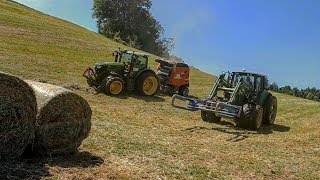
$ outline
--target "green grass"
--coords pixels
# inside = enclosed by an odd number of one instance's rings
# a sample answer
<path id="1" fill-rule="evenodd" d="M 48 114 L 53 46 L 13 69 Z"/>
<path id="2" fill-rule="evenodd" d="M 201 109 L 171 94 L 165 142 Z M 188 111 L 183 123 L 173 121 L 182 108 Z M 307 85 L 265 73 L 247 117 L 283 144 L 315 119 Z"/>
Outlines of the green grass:
<path id="1" fill-rule="evenodd" d="M 92 107 L 93 113 L 91 134 L 83 143 L 80 149 L 80 154 L 67 157 L 54 157 L 30 159 L 26 158 L 3 167 L 1 172 L 7 173 L 9 177 L 35 177 L 55 179 L 88 178 L 88 179 L 107 178 L 125 179 L 130 178 L 207 179 L 213 178 L 276 179 L 314 179 L 319 178 L 320 170 L 320 103 L 315 102 L 275 93 L 278 99 L 279 107 L 275 125 L 262 128 L 258 131 L 248 131 L 237 128 L 226 120 L 221 124 L 202 123 L 199 112 L 190 112 L 172 108 L 170 104 L 170 96 L 158 96 L 154 98 L 141 97 L 131 93 L 127 93 L 120 97 L 112 97 L 101 94 L 95 95 L 91 90 L 87 91 L 87 86 L 82 75 L 83 71 L 87 66 L 91 66 L 96 62 L 112 60 L 111 52 L 119 47 L 125 47 L 102 36 L 66 21 L 49 16 L 31 9 L 8 1 L 0 0 L 0 70 L 20 76 L 26 79 L 41 80 L 60 85 L 79 87 L 75 92 L 84 97 Z M 202 98 L 208 94 L 216 77 L 197 70 L 191 70 L 191 95 Z M 155 56 L 151 55 L 151 68 L 155 67 Z"/>

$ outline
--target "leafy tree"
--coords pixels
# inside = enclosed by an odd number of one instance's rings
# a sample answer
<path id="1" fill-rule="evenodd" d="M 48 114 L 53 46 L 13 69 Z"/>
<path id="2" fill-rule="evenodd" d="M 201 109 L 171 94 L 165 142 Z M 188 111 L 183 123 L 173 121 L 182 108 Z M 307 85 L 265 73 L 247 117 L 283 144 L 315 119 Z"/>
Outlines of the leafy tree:
<path id="1" fill-rule="evenodd" d="M 314 99 L 314 95 L 312 93 L 308 92 L 306 98 L 306 99 L 313 100 Z"/>
<path id="2" fill-rule="evenodd" d="M 295 88 L 292 89 L 292 95 L 295 96 L 300 97 L 300 90 L 299 89 L 295 87 Z"/>
<path id="3" fill-rule="evenodd" d="M 275 82 L 271 84 L 269 88 L 272 92 L 273 91 L 277 92 L 279 89 L 279 88 L 278 86 Z"/>
<path id="4" fill-rule="evenodd" d="M 316 87 L 310 88 L 310 87 L 303 89 L 299 89 L 295 87 L 294 88 L 290 88 L 292 87 L 287 85 L 283 87 L 280 87 L 280 89 L 276 83 L 275 83 L 274 83 L 270 85 L 270 90 L 277 92 L 286 94 L 311 100 L 320 102 L 320 89 L 314 88 Z"/>
<path id="5" fill-rule="evenodd" d="M 291 86 L 286 85 L 285 87 L 284 85 L 283 91 L 284 93 L 289 94 L 290 94 L 291 90 Z"/>
<path id="6" fill-rule="evenodd" d="M 104 35 L 109 38 L 113 38 L 116 34 L 118 38 L 116 41 L 121 42 L 125 42 L 126 45 L 129 45 L 160 56 L 167 55 L 171 48 L 173 44 L 171 39 L 167 39 L 162 37 L 164 30 L 160 23 L 151 15 L 150 10 L 152 4 L 150 0 L 94 0 L 93 9 L 93 17 L 97 19 L 98 32 Z"/>

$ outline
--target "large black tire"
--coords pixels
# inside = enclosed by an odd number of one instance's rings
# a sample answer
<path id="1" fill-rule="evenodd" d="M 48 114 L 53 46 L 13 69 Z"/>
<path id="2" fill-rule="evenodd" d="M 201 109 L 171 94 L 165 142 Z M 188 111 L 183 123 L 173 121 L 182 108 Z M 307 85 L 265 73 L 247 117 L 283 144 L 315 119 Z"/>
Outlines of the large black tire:
<path id="1" fill-rule="evenodd" d="M 245 104 L 243 107 L 243 109 L 240 118 L 237 118 L 236 121 L 237 126 L 238 126 L 244 129 L 255 130 L 259 129 L 262 123 L 263 114 L 263 110 L 262 106 L 258 105 L 250 104 Z"/>
<path id="2" fill-rule="evenodd" d="M 87 84 L 91 87 L 95 86 L 95 82 L 94 84 L 93 80 L 89 79 L 87 79 Z"/>
<path id="3" fill-rule="evenodd" d="M 188 86 L 183 86 L 179 87 L 178 93 L 179 95 L 187 97 L 189 93 L 189 89 Z"/>
<path id="4" fill-rule="evenodd" d="M 217 116 L 216 116 L 214 112 L 202 111 L 201 109 L 201 117 L 203 121 L 212 123 L 216 123 L 221 121 L 221 117 Z"/>
<path id="5" fill-rule="evenodd" d="M 268 125 L 272 125 L 274 122 L 276 117 L 277 111 L 277 98 L 274 96 L 269 96 L 266 101 L 264 109 L 265 109 L 263 120 L 263 123 Z"/>
<path id="6" fill-rule="evenodd" d="M 112 95 L 118 95 L 122 93 L 124 89 L 124 80 L 123 82 L 122 78 L 118 77 L 107 77 L 103 82 L 102 90 L 107 94 Z M 115 85 L 120 86 L 122 87 L 118 87 L 114 88 Z"/>
<path id="7" fill-rule="evenodd" d="M 159 91 L 160 85 L 159 80 L 156 74 L 152 72 L 148 71 L 145 72 L 139 75 L 136 82 L 136 89 L 139 94 L 145 96 L 153 96 Z"/>

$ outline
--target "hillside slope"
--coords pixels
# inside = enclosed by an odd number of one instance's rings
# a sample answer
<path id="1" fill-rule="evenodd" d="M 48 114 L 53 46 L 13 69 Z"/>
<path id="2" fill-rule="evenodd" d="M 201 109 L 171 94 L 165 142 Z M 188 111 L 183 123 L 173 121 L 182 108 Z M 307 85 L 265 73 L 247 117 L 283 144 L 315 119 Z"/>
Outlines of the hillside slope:
<path id="1" fill-rule="evenodd" d="M 199 112 L 189 112 L 177 109 L 173 109 L 170 105 L 170 96 L 158 96 L 154 98 L 141 97 L 128 93 L 120 97 L 111 97 L 101 94 L 96 95 L 86 88 L 85 80 L 81 75 L 86 67 L 100 61 L 112 61 L 111 52 L 119 47 L 126 48 L 102 36 L 66 21 L 52 17 L 18 4 L 8 1 L 0 0 L 0 71 L 8 72 L 22 77 L 26 79 L 39 80 L 74 88 L 75 92 L 86 98 L 93 110 L 92 129 L 90 136 L 85 140 L 80 149 L 80 153 L 66 157 L 26 158 L 16 162 L 0 164 L 0 177 L 17 177 L 67 179 L 74 178 L 152 178 L 198 178 L 202 179 L 215 177 L 222 178 L 247 178 L 286 179 L 301 178 L 312 179 L 319 178 L 320 170 L 320 103 L 278 94 L 279 110 L 275 125 L 262 128 L 256 132 L 243 130 L 235 127 L 227 121 L 221 124 L 215 124 L 205 123 L 201 121 Z M 215 77 L 193 69 L 191 75 L 191 95 L 204 98 L 210 90 Z M 155 66 L 155 56 L 151 56 L 151 68 Z"/>

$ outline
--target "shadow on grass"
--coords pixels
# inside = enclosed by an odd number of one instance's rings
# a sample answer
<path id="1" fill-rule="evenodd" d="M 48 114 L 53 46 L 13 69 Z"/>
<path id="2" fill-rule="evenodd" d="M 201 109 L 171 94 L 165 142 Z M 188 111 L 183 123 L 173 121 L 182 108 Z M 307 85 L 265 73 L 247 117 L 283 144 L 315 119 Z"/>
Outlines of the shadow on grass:
<path id="1" fill-rule="evenodd" d="M 141 99 L 147 102 L 164 102 L 165 100 L 165 99 L 161 97 L 156 95 L 154 96 L 142 96 L 137 94 L 137 92 L 127 91 L 122 93 L 118 95 L 110 95 L 100 91 L 102 90 L 95 89 L 91 87 L 88 87 L 82 86 L 78 84 L 64 84 L 63 87 L 70 90 L 74 90 L 86 92 L 86 93 L 91 94 L 97 95 L 98 94 L 104 94 L 107 96 L 108 96 L 120 99 L 126 99 L 130 97 L 137 99 Z"/>
<path id="2" fill-rule="evenodd" d="M 145 96 L 139 95 L 135 92 L 125 92 L 119 95 L 110 95 L 106 94 L 104 95 L 120 99 L 128 99 L 129 97 L 140 100 L 144 100 L 146 102 L 164 102 L 165 100 L 165 99 L 157 95 L 153 96 Z"/>
<path id="3" fill-rule="evenodd" d="M 52 176 L 49 171 L 50 166 L 56 167 L 55 166 L 59 167 L 68 168 L 75 167 L 86 168 L 98 166 L 104 162 L 102 158 L 92 154 L 88 152 L 80 152 L 70 155 L 61 156 L 43 157 L 25 156 L 18 160 L 11 161 L 5 162 L 0 162 L 0 179 L 41 179 L 44 177 L 50 177 Z"/>
<path id="4" fill-rule="evenodd" d="M 227 139 L 227 141 L 233 142 L 237 142 L 245 139 L 249 137 L 250 134 L 256 134 L 258 133 L 243 130 L 240 128 L 239 128 L 232 123 L 230 122 L 222 121 L 218 123 L 215 124 L 223 125 L 225 127 L 217 127 L 207 128 L 209 127 L 196 126 L 182 130 L 184 131 L 195 132 L 195 131 L 208 130 L 218 131 L 223 133 L 230 134 L 233 136 Z"/>
<path id="5" fill-rule="evenodd" d="M 264 126 L 262 127 L 258 130 L 256 131 L 260 134 L 264 134 L 266 135 L 268 134 L 272 134 L 274 131 L 279 132 L 286 132 L 290 130 L 290 127 L 289 127 L 282 125 L 275 124 L 268 126 Z"/>
<path id="6" fill-rule="evenodd" d="M 260 130 L 255 131 L 251 131 L 240 128 L 234 125 L 233 123 L 225 121 L 222 121 L 215 124 L 223 125 L 225 127 L 217 127 L 207 128 L 209 127 L 196 126 L 189 128 L 184 129 L 183 131 L 196 132 L 194 131 L 209 130 L 218 131 L 224 133 L 233 135 L 232 137 L 227 139 L 227 141 L 233 142 L 237 142 L 245 139 L 250 137 L 250 135 L 255 135 L 259 134 L 264 135 L 272 134 L 274 131 L 279 132 L 286 132 L 290 130 L 290 127 L 286 127 L 288 126 L 274 124 L 270 126 L 264 126 L 259 129 Z"/>
<path id="7" fill-rule="evenodd" d="M 159 95 L 160 96 L 172 97 L 172 96 L 176 94 L 172 93 L 160 92 Z M 188 98 L 199 99 L 197 96 L 190 95 L 187 96 Z"/>
<path id="8" fill-rule="evenodd" d="M 199 99 L 201 99 L 199 97 L 191 95 L 188 95 L 188 98 Z M 203 99 L 205 99 L 204 97 Z"/>

